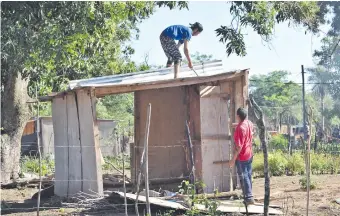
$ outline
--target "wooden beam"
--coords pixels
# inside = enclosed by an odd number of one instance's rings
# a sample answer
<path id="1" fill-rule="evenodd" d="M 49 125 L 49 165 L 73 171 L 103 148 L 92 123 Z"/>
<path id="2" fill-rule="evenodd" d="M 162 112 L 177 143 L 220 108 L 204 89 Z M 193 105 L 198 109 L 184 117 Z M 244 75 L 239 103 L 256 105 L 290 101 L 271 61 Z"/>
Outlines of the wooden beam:
<path id="1" fill-rule="evenodd" d="M 225 164 L 229 163 L 230 160 L 223 160 L 219 161 L 214 161 L 213 164 Z"/>
<path id="2" fill-rule="evenodd" d="M 227 135 L 213 135 L 207 136 L 208 135 L 204 136 L 200 139 L 205 140 L 231 140 L 231 136 Z"/>

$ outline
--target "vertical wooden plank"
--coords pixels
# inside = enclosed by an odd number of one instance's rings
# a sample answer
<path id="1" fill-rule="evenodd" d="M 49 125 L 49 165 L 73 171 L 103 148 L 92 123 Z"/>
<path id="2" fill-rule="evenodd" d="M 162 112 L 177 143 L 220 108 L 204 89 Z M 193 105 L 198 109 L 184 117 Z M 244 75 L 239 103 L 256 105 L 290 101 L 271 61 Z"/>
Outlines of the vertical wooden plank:
<path id="1" fill-rule="evenodd" d="M 66 104 L 67 110 L 66 108 L 67 122 L 67 136 L 63 135 L 68 138 L 69 148 L 69 156 L 68 177 L 69 183 L 68 196 L 72 196 L 78 193 L 82 190 L 82 175 L 81 162 L 82 164 L 81 155 L 81 147 L 79 133 L 79 126 L 78 113 L 76 101 L 75 93 L 71 92 L 73 93 L 68 94 L 66 98 Z"/>
<path id="2" fill-rule="evenodd" d="M 93 93 L 89 90 L 85 90 L 81 89 L 76 92 L 77 98 L 78 109 L 80 130 L 80 135 L 82 154 L 83 186 L 82 190 L 86 193 L 92 193 L 103 194 L 103 183 L 102 176 L 101 159 L 100 155 L 99 150 L 100 149 L 98 139 L 96 138 L 98 129 L 96 129 L 97 125 L 95 123 L 95 109 L 93 106 L 93 100 L 95 100 Z"/>
<path id="3" fill-rule="evenodd" d="M 243 103 L 244 109 L 245 107 L 248 111 L 248 106 L 247 102 L 249 95 L 249 90 L 248 92 L 249 84 L 249 78 L 248 80 L 249 75 L 249 71 L 246 71 L 242 77 L 243 93 Z"/>
<path id="4" fill-rule="evenodd" d="M 67 117 L 66 97 L 62 98 L 58 97 L 53 99 L 52 104 L 52 116 L 54 132 L 55 164 L 55 180 L 54 191 L 55 195 L 63 197 L 68 195 L 68 169 L 69 165 L 68 160 L 68 139 L 67 134 L 68 132 L 67 127 L 68 127 L 67 122 Z"/>
<path id="5" fill-rule="evenodd" d="M 222 96 L 220 98 L 221 103 L 220 101 L 221 106 L 220 110 L 221 114 L 220 113 L 221 118 L 220 129 L 220 134 L 225 134 L 230 135 L 230 138 L 233 139 L 229 130 L 230 130 L 230 121 L 231 123 L 230 114 L 231 110 L 229 110 L 228 103 L 230 96 L 232 88 L 232 83 L 230 82 L 221 82 L 220 85 L 221 92 Z M 222 164 L 221 167 L 223 174 L 223 189 L 228 191 L 232 191 L 234 189 L 231 187 L 232 179 L 232 171 L 228 165 L 229 164 Z M 230 160 L 230 156 L 232 153 L 232 140 L 227 140 L 229 141 L 222 141 L 223 147 L 221 151 L 223 156 L 221 157 L 223 161 Z"/>
<path id="6" fill-rule="evenodd" d="M 237 115 L 236 113 L 238 108 L 242 107 L 244 108 L 245 101 L 244 98 L 243 78 L 243 76 L 240 76 L 234 83 L 234 104 L 235 108 L 234 113 L 234 118 L 233 123 L 237 123 Z M 238 175 L 237 177 L 236 167 L 234 173 L 235 173 L 234 182 L 240 185 L 239 182 L 240 181 Z M 234 135 L 235 128 L 233 129 L 233 133 Z M 235 187 L 237 186 L 236 184 Z"/>

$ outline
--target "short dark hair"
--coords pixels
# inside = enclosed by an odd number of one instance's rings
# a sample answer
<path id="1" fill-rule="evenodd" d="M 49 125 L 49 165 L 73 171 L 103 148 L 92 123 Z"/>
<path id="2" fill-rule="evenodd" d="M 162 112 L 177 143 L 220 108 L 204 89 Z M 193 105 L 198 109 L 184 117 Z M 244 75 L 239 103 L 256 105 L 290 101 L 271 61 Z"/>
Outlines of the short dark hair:
<path id="1" fill-rule="evenodd" d="M 247 111 L 243 108 L 238 108 L 237 113 L 237 114 L 240 118 L 242 121 L 246 119 L 247 115 Z"/>
<path id="2" fill-rule="evenodd" d="M 198 29 L 199 32 L 202 32 L 203 30 L 203 26 L 198 22 L 193 23 L 195 24 L 190 24 L 190 28 L 193 29 L 191 30 Z"/>

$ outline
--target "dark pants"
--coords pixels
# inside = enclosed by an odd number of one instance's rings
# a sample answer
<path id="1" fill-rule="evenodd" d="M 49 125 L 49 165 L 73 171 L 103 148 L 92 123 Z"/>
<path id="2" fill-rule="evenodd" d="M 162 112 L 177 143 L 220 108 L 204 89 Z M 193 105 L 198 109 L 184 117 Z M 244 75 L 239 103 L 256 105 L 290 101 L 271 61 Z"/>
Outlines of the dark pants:
<path id="1" fill-rule="evenodd" d="M 241 185 L 245 198 L 246 201 L 250 201 L 253 199 L 252 190 L 252 162 L 253 158 L 250 159 L 246 161 L 241 161 L 237 160 L 236 163 L 237 171 L 240 179 Z"/>
<path id="2" fill-rule="evenodd" d="M 162 34 L 160 36 L 160 41 L 163 49 L 168 59 L 167 64 L 168 67 L 172 65 L 173 61 L 175 64 L 175 65 L 180 63 L 182 60 L 182 56 L 176 44 L 175 40 L 172 39 Z"/>

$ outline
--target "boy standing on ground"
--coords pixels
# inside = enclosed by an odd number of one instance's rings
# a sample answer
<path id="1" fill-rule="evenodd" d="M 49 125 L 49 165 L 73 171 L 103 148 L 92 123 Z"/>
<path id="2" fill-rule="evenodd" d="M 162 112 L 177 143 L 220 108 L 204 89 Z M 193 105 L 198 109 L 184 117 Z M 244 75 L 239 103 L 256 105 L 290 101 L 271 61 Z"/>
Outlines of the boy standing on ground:
<path id="1" fill-rule="evenodd" d="M 235 146 L 233 159 L 229 162 L 229 166 L 232 167 L 236 164 L 237 170 L 240 180 L 241 185 L 243 192 L 246 205 L 254 204 L 254 201 L 252 193 L 252 164 L 253 156 L 252 147 L 253 125 L 251 121 L 247 120 L 247 111 L 240 107 L 237 111 L 237 116 L 238 124 L 235 130 L 234 136 L 234 140 Z"/>
<path id="2" fill-rule="evenodd" d="M 174 78 L 178 77 L 179 66 L 182 60 L 181 54 L 179 50 L 180 46 L 184 43 L 184 52 L 187 59 L 189 68 L 193 67 L 190 56 L 188 47 L 188 43 L 192 36 L 196 36 L 203 31 L 203 27 L 200 23 L 196 22 L 197 23 L 192 24 L 188 27 L 181 25 L 175 25 L 167 27 L 160 35 L 160 41 L 163 49 L 168 59 L 166 67 L 171 67 L 174 61 Z M 178 40 L 178 44 L 176 44 L 175 40 Z"/>

